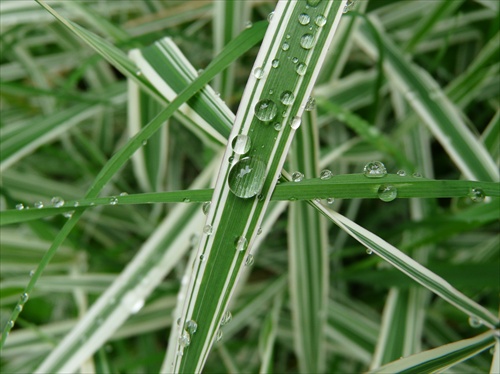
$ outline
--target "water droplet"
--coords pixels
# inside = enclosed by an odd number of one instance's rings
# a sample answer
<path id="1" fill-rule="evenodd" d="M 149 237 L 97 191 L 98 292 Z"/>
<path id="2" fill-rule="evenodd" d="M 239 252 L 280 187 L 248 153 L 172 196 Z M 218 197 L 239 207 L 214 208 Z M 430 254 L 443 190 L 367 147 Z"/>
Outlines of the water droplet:
<path id="1" fill-rule="evenodd" d="M 180 317 L 176 320 L 177 327 L 178 326 L 180 326 L 182 321 Z"/>
<path id="2" fill-rule="evenodd" d="M 60 197 L 56 196 L 54 196 L 53 198 L 52 196 L 51 203 L 52 205 L 57 208 L 64 206 L 65 201 Z"/>
<path id="3" fill-rule="evenodd" d="M 395 200 L 397 196 L 397 188 L 391 185 L 381 185 L 378 190 L 378 195 L 379 199 L 385 202 L 389 202 Z"/>
<path id="4" fill-rule="evenodd" d="M 283 91 L 280 97 L 280 100 L 283 104 L 288 106 L 293 104 L 294 98 L 295 98 L 293 93 L 292 92 L 287 90 L 288 91 Z"/>
<path id="5" fill-rule="evenodd" d="M 250 149 L 251 145 L 251 140 L 249 136 L 241 134 L 240 134 L 233 138 L 232 145 L 233 151 L 237 154 L 242 155 L 246 154 Z"/>
<path id="6" fill-rule="evenodd" d="M 208 224 L 205 227 L 204 225 L 203 232 L 208 235 L 212 235 L 213 233 L 213 226 L 212 226 Z"/>
<path id="7" fill-rule="evenodd" d="M 19 304 L 17 306 L 16 304 L 15 311 L 18 313 L 22 312 L 23 308 L 23 305 Z"/>
<path id="8" fill-rule="evenodd" d="M 269 13 L 267 17 L 268 22 L 271 22 L 274 15 L 274 11 L 273 11 Z"/>
<path id="9" fill-rule="evenodd" d="M 325 169 L 320 172 L 320 179 L 322 180 L 326 180 L 330 179 L 333 175 L 333 174 L 330 170 L 326 169 Z"/>
<path id="10" fill-rule="evenodd" d="M 235 247 L 237 251 L 244 251 L 246 250 L 248 246 L 248 242 L 246 238 L 242 236 L 239 236 L 235 241 Z"/>
<path id="11" fill-rule="evenodd" d="M 415 178 L 422 178 L 422 176 L 419 172 L 415 172 L 411 175 Z"/>
<path id="12" fill-rule="evenodd" d="M 311 7 L 313 7 L 313 8 L 318 6 L 321 1 L 322 0 L 307 0 L 307 4 Z"/>
<path id="13" fill-rule="evenodd" d="M 24 304 L 28 301 L 29 297 L 29 294 L 27 293 L 23 293 L 22 295 L 21 293 L 20 300 L 20 304 Z"/>
<path id="14" fill-rule="evenodd" d="M 135 314 L 139 312 L 142 308 L 144 305 L 144 299 L 139 299 L 132 305 L 131 310 L 131 314 Z"/>
<path id="15" fill-rule="evenodd" d="M 272 64 L 271 64 L 273 68 L 275 68 L 279 67 L 279 61 L 278 59 L 274 59 L 273 61 L 272 59 Z"/>
<path id="16" fill-rule="evenodd" d="M 138 76 L 142 76 L 142 71 L 140 70 L 136 70 L 135 75 Z"/>
<path id="17" fill-rule="evenodd" d="M 367 248 L 366 251 L 367 254 L 370 255 L 374 252 L 369 248 Z"/>
<path id="18" fill-rule="evenodd" d="M 70 218 L 71 218 L 74 213 L 74 211 L 67 211 L 69 212 L 65 212 L 61 215 L 64 215 L 62 216 L 69 219 Z"/>
<path id="19" fill-rule="evenodd" d="M 220 328 L 217 332 L 216 337 L 216 342 L 218 342 L 222 340 L 223 334 L 222 330 Z"/>
<path id="20" fill-rule="evenodd" d="M 472 201 L 476 203 L 483 202 L 485 199 L 485 195 L 482 189 L 478 188 L 472 188 L 469 192 L 468 196 L 469 196 Z"/>
<path id="21" fill-rule="evenodd" d="M 121 196 L 128 196 L 128 193 L 126 192 L 122 192 L 118 195 Z"/>
<path id="22" fill-rule="evenodd" d="M 230 190 L 237 196 L 243 198 L 250 198 L 256 196 L 261 190 L 265 180 L 266 166 L 261 160 L 256 157 L 247 157 L 242 159 L 233 166 L 229 173 L 228 182 Z"/>
<path id="23" fill-rule="evenodd" d="M 197 72 L 198 76 L 202 75 L 204 73 L 204 69 L 198 69 Z"/>
<path id="24" fill-rule="evenodd" d="M 245 25 L 245 29 L 246 27 L 247 29 L 252 27 L 253 25 L 254 24 L 250 21 L 246 21 Z"/>
<path id="25" fill-rule="evenodd" d="M 33 277 L 34 273 L 35 275 L 35 270 L 30 270 L 29 275 L 30 278 Z"/>
<path id="26" fill-rule="evenodd" d="M 230 322 L 232 320 L 232 316 L 231 312 L 227 310 L 223 315 L 221 320 L 220 325 L 223 326 Z"/>
<path id="27" fill-rule="evenodd" d="M 185 203 L 189 203 L 191 201 L 190 198 L 184 198 L 183 201 Z"/>
<path id="28" fill-rule="evenodd" d="M 255 112 L 255 116 L 260 120 L 264 122 L 268 122 L 274 119 L 277 113 L 278 108 L 275 102 L 271 100 L 267 99 L 266 99 L 259 101 L 255 106 L 254 110 Z"/>
<path id="29" fill-rule="evenodd" d="M 34 207 L 38 209 L 40 209 L 44 207 L 44 205 L 42 201 L 38 201 L 34 203 Z"/>
<path id="30" fill-rule="evenodd" d="M 117 205 L 118 203 L 118 199 L 114 196 L 112 196 L 109 200 L 109 204 L 112 205 Z"/>
<path id="31" fill-rule="evenodd" d="M 331 197 L 326 199 L 327 203 L 327 204 L 332 205 L 335 201 L 335 199 Z"/>
<path id="32" fill-rule="evenodd" d="M 204 215 L 208 215 L 208 214 L 210 210 L 211 205 L 211 201 L 207 201 L 202 204 L 202 211 Z"/>
<path id="33" fill-rule="evenodd" d="M 303 180 L 304 176 L 305 175 L 298 171 L 297 171 L 293 173 L 292 173 L 291 177 L 293 182 L 301 182 Z"/>
<path id="34" fill-rule="evenodd" d="M 190 320 L 186 322 L 186 330 L 187 330 L 189 334 L 193 335 L 197 330 L 198 326 L 195 320 Z"/>
<path id="35" fill-rule="evenodd" d="M 22 210 L 24 209 L 24 205 L 21 203 L 18 204 L 14 207 L 18 210 Z"/>
<path id="36" fill-rule="evenodd" d="M 74 207 L 78 207 L 79 206 L 79 202 L 77 200 L 73 205 Z"/>
<path id="37" fill-rule="evenodd" d="M 253 265 L 254 263 L 254 256 L 251 254 L 249 254 L 246 259 L 245 262 L 245 266 L 249 267 Z"/>
<path id="38" fill-rule="evenodd" d="M 199 256 L 199 260 L 202 262 L 206 261 L 205 260 L 205 256 L 206 255 L 202 254 Z"/>
<path id="39" fill-rule="evenodd" d="M 315 109 L 316 105 L 316 99 L 310 96 L 309 97 L 306 103 L 305 108 L 306 111 L 311 111 Z"/>
<path id="40" fill-rule="evenodd" d="M 14 322 L 13 320 L 9 320 L 7 323 L 7 328 L 11 329 L 13 328 L 15 323 Z"/>
<path id="41" fill-rule="evenodd" d="M 301 76 L 305 75 L 305 74 L 307 70 L 307 65 L 304 63 L 302 62 L 297 65 L 295 71 L 296 69 L 297 74 L 301 75 Z"/>
<path id="42" fill-rule="evenodd" d="M 189 346 L 191 342 L 191 338 L 189 332 L 185 330 L 183 330 L 179 338 L 179 345 L 182 347 L 187 347 Z"/>
<path id="43" fill-rule="evenodd" d="M 258 68 L 255 68 L 253 72 L 254 76 L 258 79 L 261 79 L 262 78 L 264 74 L 264 70 L 260 67 L 256 67 Z"/>
<path id="44" fill-rule="evenodd" d="M 482 322 L 479 318 L 471 316 L 468 321 L 469 321 L 469 325 L 474 328 L 478 328 L 482 326 Z"/>
<path id="45" fill-rule="evenodd" d="M 285 41 L 282 45 L 282 47 L 281 47 L 283 51 L 287 51 L 290 47 L 289 43 Z"/>
<path id="46" fill-rule="evenodd" d="M 385 166 L 382 162 L 378 161 L 373 161 L 366 164 L 363 171 L 365 176 L 371 178 L 380 178 L 386 176 L 387 172 Z"/>
<path id="47" fill-rule="evenodd" d="M 278 122 L 273 125 L 275 126 L 273 126 L 276 131 L 280 131 L 282 129 L 283 125 L 283 124 Z"/>
<path id="48" fill-rule="evenodd" d="M 406 176 L 406 171 L 403 170 L 399 170 L 397 173 L 397 175 L 402 177 Z"/>
<path id="49" fill-rule="evenodd" d="M 300 127 L 301 123 L 301 117 L 295 116 L 290 123 L 290 125 L 293 130 L 297 130 Z"/>
<path id="50" fill-rule="evenodd" d="M 261 235 L 263 231 L 262 228 L 263 227 L 259 227 L 257 231 L 257 235 Z"/>
<path id="51" fill-rule="evenodd" d="M 323 15 L 319 15 L 315 18 L 315 22 L 317 26 L 322 27 L 326 24 L 327 20 Z"/>
<path id="52" fill-rule="evenodd" d="M 148 142 L 149 141 L 146 140 L 142 141 L 142 146 L 146 146 Z"/>
<path id="53" fill-rule="evenodd" d="M 300 44 L 301 47 L 307 50 L 311 49 L 314 45 L 315 41 L 314 42 L 314 37 L 312 34 L 306 33 L 308 34 L 305 34 L 301 37 Z"/>
<path id="54" fill-rule="evenodd" d="M 305 25 L 309 24 L 310 20 L 310 16 L 309 15 L 305 13 L 302 13 L 298 16 L 298 20 L 301 25 Z"/>

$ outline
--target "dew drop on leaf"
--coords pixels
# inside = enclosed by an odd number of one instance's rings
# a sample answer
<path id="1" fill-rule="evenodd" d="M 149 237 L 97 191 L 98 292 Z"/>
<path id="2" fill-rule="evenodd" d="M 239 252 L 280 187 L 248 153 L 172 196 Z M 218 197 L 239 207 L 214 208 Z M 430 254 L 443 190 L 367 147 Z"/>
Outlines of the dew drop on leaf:
<path id="1" fill-rule="evenodd" d="M 290 47 L 289 43 L 288 42 L 284 42 L 282 45 L 282 47 L 281 47 L 283 51 L 287 51 Z"/>
<path id="2" fill-rule="evenodd" d="M 53 198 L 52 196 L 51 203 L 52 205 L 57 208 L 64 206 L 65 201 L 60 197 L 56 196 L 54 196 Z"/>
<path id="3" fill-rule="evenodd" d="M 326 24 L 327 20 L 323 15 L 319 15 L 315 18 L 315 22 L 317 26 L 322 27 Z"/>
<path id="4" fill-rule="evenodd" d="M 288 91 L 283 91 L 281 95 L 280 96 L 280 100 L 283 104 L 288 106 L 293 104 L 294 98 L 295 98 L 293 93 L 292 92 L 287 90 Z"/>
<path id="5" fill-rule="evenodd" d="M 195 320 L 190 320 L 186 322 L 186 329 L 189 334 L 193 335 L 197 330 L 198 326 Z"/>
<path id="6" fill-rule="evenodd" d="M 304 176 L 305 175 L 298 171 L 297 171 L 293 173 L 292 173 L 291 177 L 293 182 L 301 182 L 303 180 Z"/>
<path id="7" fill-rule="evenodd" d="M 302 62 L 297 65 L 295 71 L 296 69 L 297 74 L 301 75 L 301 76 L 305 75 L 305 74 L 307 70 L 307 65 L 304 63 Z"/>
<path id="8" fill-rule="evenodd" d="M 330 170 L 326 169 L 325 169 L 320 172 L 320 179 L 322 180 L 326 180 L 330 179 L 333 175 L 333 174 Z"/>
<path id="9" fill-rule="evenodd" d="M 44 205 L 42 201 L 38 201 L 34 203 L 34 207 L 38 209 L 40 209 L 44 207 Z"/>
<path id="10" fill-rule="evenodd" d="M 468 196 L 469 196 L 472 201 L 476 203 L 483 202 L 485 199 L 485 195 L 482 189 L 478 188 L 472 188 L 469 192 Z"/>
<path id="11" fill-rule="evenodd" d="M 298 18 L 298 20 L 301 25 L 305 25 L 309 24 L 310 20 L 310 16 L 309 15 L 305 13 L 301 13 Z"/>
<path id="12" fill-rule="evenodd" d="M 217 332 L 216 337 L 216 342 L 218 342 L 222 340 L 223 334 L 222 330 L 220 328 Z"/>
<path id="13" fill-rule="evenodd" d="M 397 197 L 398 190 L 397 192 L 397 188 L 391 185 L 381 185 L 378 190 L 378 195 L 379 199 L 385 202 L 389 202 L 395 200 Z"/>
<path id="14" fill-rule="evenodd" d="M 314 45 L 314 36 L 311 34 L 307 33 L 307 34 L 302 35 L 300 42 L 300 46 L 304 49 L 308 50 L 312 48 Z"/>
<path id="15" fill-rule="evenodd" d="M 264 70 L 260 67 L 258 67 L 254 69 L 253 73 L 255 77 L 255 78 L 260 79 L 262 78 L 264 74 Z"/>
<path id="16" fill-rule="evenodd" d="M 310 95 L 306 103 L 305 108 L 306 111 L 311 111 L 315 109 L 316 105 L 316 100 L 312 97 Z"/>
<path id="17" fill-rule="evenodd" d="M 208 215 L 208 214 L 210 210 L 211 205 L 211 201 L 207 201 L 202 204 L 202 213 L 203 211 L 204 215 Z"/>
<path id="18" fill-rule="evenodd" d="M 366 252 L 369 256 L 370 255 L 374 252 L 370 249 L 368 248 L 367 247 Z"/>
<path id="19" fill-rule="evenodd" d="M 478 328 L 482 326 L 482 321 L 476 317 L 471 316 L 470 318 L 469 316 L 469 325 L 474 328 Z"/>
<path id="20" fill-rule="evenodd" d="M 250 150 L 251 144 L 251 140 L 249 136 L 243 134 L 239 134 L 233 139 L 232 144 L 233 151 L 237 154 L 242 155 L 246 154 Z"/>
<path id="21" fill-rule="evenodd" d="M 383 177 L 387 175 L 387 172 L 385 166 L 382 162 L 378 161 L 374 161 L 367 163 L 364 167 L 363 172 L 366 177 L 373 178 L 379 178 Z"/>
<path id="22" fill-rule="evenodd" d="M 109 203 L 111 205 L 117 205 L 118 203 L 118 199 L 114 196 L 110 198 Z"/>
<path id="23" fill-rule="evenodd" d="M 185 330 L 183 330 L 179 338 L 179 345 L 182 347 L 187 347 L 189 346 L 191 342 L 191 338 L 189 332 Z"/>
<path id="24" fill-rule="evenodd" d="M 293 130 L 297 130 L 300 127 L 301 123 L 301 117 L 295 116 L 290 123 L 290 125 Z"/>
<path id="25" fill-rule="evenodd" d="M 406 176 L 406 171 L 404 170 L 399 170 L 397 173 L 397 175 L 402 177 Z"/>
<path id="26" fill-rule="evenodd" d="M 266 99 L 259 101 L 255 106 L 254 110 L 255 112 L 255 116 L 260 120 L 264 122 L 268 122 L 273 120 L 276 116 L 278 108 L 275 102 L 271 100 L 267 99 Z"/>
<path id="27" fill-rule="evenodd" d="M 278 68 L 279 66 L 279 60 L 277 59 L 273 59 L 275 60 L 272 60 L 271 66 L 274 68 Z"/>
<path id="28" fill-rule="evenodd" d="M 21 203 L 18 204 L 14 207 L 18 210 L 22 210 L 24 209 L 24 205 Z"/>
<path id="29" fill-rule="evenodd" d="M 253 265 L 254 263 L 254 256 L 251 254 L 249 254 L 246 259 L 245 262 L 245 266 L 249 267 Z"/>
<path id="30" fill-rule="evenodd" d="M 246 250 L 248 246 L 248 242 L 246 238 L 243 236 L 239 236 L 235 241 L 235 247 L 237 251 L 244 251 Z"/>
<path id="31" fill-rule="evenodd" d="M 256 157 L 246 157 L 237 162 L 230 171 L 228 177 L 228 184 L 230 189 L 237 197 L 244 198 L 250 198 L 256 196 L 261 190 L 265 180 L 266 165 Z"/>
<path id="32" fill-rule="evenodd" d="M 208 235 L 212 235 L 213 233 L 213 226 L 212 226 L 208 224 L 204 226 L 203 231 L 204 233 Z"/>
<path id="33" fill-rule="evenodd" d="M 223 326 L 230 322 L 232 320 L 232 316 L 231 312 L 227 310 L 223 315 L 221 320 L 220 325 Z"/>
<path id="34" fill-rule="evenodd" d="M 308 5 L 313 8 L 318 6 L 321 1 L 322 0 L 307 0 L 307 5 Z"/>

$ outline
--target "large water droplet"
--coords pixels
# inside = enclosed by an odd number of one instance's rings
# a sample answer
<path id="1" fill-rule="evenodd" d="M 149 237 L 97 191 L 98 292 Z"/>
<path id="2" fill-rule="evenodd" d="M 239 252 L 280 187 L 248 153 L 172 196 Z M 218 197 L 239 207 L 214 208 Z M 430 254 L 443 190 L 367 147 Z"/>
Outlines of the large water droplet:
<path id="1" fill-rule="evenodd" d="M 385 166 L 382 162 L 378 161 L 373 161 L 366 164 L 363 171 L 365 176 L 371 178 L 380 178 L 386 176 L 387 172 Z"/>
<path id="2" fill-rule="evenodd" d="M 301 75 L 301 76 L 305 75 L 305 74 L 307 70 L 307 65 L 304 63 L 302 62 L 297 65 L 295 71 L 296 69 L 297 74 Z"/>
<path id="3" fill-rule="evenodd" d="M 210 211 L 211 201 L 207 201 L 202 204 L 202 212 L 206 215 L 208 215 L 209 211 Z"/>
<path id="4" fill-rule="evenodd" d="M 477 203 L 482 202 L 485 200 L 485 195 L 482 189 L 480 188 L 472 188 L 469 192 L 468 196 L 469 196 L 472 201 Z"/>
<path id="5" fill-rule="evenodd" d="M 40 209 L 44 207 L 44 205 L 42 201 L 38 201 L 34 203 L 34 207 L 38 209 Z"/>
<path id="6" fill-rule="evenodd" d="M 261 79 L 262 78 L 264 74 L 264 70 L 260 67 L 256 67 L 258 68 L 255 68 L 253 72 L 254 76 L 258 79 Z"/>
<path id="7" fill-rule="evenodd" d="M 256 105 L 254 109 L 255 113 L 255 116 L 260 120 L 264 122 L 268 122 L 274 119 L 276 116 L 278 108 L 275 102 L 271 100 L 267 99 L 266 99 L 259 101 Z"/>
<path id="8" fill-rule="evenodd" d="M 246 250 L 248 246 L 248 242 L 246 238 L 243 236 L 239 236 L 235 241 L 235 247 L 237 251 L 244 251 Z"/>
<path id="9" fill-rule="evenodd" d="M 53 198 L 52 196 L 51 203 L 52 205 L 57 208 L 64 206 L 65 201 L 60 197 L 58 196 L 54 196 Z"/>
<path id="10" fill-rule="evenodd" d="M 242 159 L 233 166 L 229 173 L 228 182 L 230 190 L 237 196 L 243 198 L 250 198 L 256 196 L 261 190 L 265 180 L 266 165 L 261 160 L 256 157 L 247 157 Z"/>
<path id="11" fill-rule="evenodd" d="M 254 256 L 251 254 L 249 254 L 246 259 L 245 262 L 245 266 L 249 267 L 253 265 L 254 263 Z"/>
<path id="12" fill-rule="evenodd" d="M 193 335 L 197 330 L 198 326 L 195 320 L 190 320 L 186 322 L 186 330 L 187 330 L 189 334 Z"/>
<path id="13" fill-rule="evenodd" d="M 185 330 L 183 330 L 179 338 L 179 345 L 182 347 L 187 347 L 189 346 L 191 342 L 191 338 L 189 332 Z"/>
<path id="14" fill-rule="evenodd" d="M 283 41 L 282 47 L 281 47 L 283 51 L 287 51 L 290 47 L 289 43 L 285 41 L 284 43 Z"/>
<path id="15" fill-rule="evenodd" d="M 288 91 L 283 91 L 281 95 L 280 96 L 280 100 L 283 104 L 288 106 L 293 104 L 294 98 L 294 94 L 290 91 L 286 90 Z"/>
<path id="16" fill-rule="evenodd" d="M 479 318 L 471 316 L 470 318 L 469 316 L 469 325 L 474 328 L 478 328 L 482 326 L 482 322 Z"/>
<path id="17" fill-rule="evenodd" d="M 18 210 L 23 210 L 25 208 L 23 204 L 21 203 L 18 204 L 14 207 Z"/>
<path id="18" fill-rule="evenodd" d="M 315 22 L 317 26 L 322 27 L 326 24 L 327 20 L 323 15 L 319 15 L 315 18 Z"/>
<path id="19" fill-rule="evenodd" d="M 309 24 L 310 20 L 310 16 L 309 15 L 305 13 L 301 13 L 298 18 L 298 20 L 301 25 L 305 25 Z"/>
<path id="20" fill-rule="evenodd" d="M 232 144 L 233 151 L 237 154 L 242 155 L 246 154 L 250 149 L 251 145 L 251 140 L 249 136 L 241 134 L 239 134 L 233 139 Z"/>
<path id="21" fill-rule="evenodd" d="M 305 175 L 298 171 L 297 171 L 293 173 L 292 173 L 291 177 L 293 182 L 301 182 L 303 180 L 304 176 Z"/>
<path id="22" fill-rule="evenodd" d="M 381 185 L 378 190 L 378 195 L 379 199 L 385 202 L 389 202 L 395 200 L 397 196 L 397 188 L 391 185 Z"/>
<path id="23" fill-rule="evenodd" d="M 293 130 L 297 130 L 300 127 L 301 123 L 301 117 L 295 116 L 290 123 L 290 125 Z"/>
<path id="24" fill-rule="evenodd" d="M 333 174 L 330 170 L 326 169 L 320 172 L 320 179 L 322 180 L 326 180 L 330 179 L 333 175 Z"/>
<path id="25" fill-rule="evenodd" d="M 231 321 L 232 320 L 232 316 L 231 312 L 227 310 L 223 315 L 220 324 L 221 326 L 225 325 Z"/>
<path id="26" fill-rule="evenodd" d="M 300 44 L 301 47 L 307 50 L 311 49 L 314 45 L 314 37 L 312 34 L 306 33 L 308 34 L 305 34 L 301 37 Z"/>

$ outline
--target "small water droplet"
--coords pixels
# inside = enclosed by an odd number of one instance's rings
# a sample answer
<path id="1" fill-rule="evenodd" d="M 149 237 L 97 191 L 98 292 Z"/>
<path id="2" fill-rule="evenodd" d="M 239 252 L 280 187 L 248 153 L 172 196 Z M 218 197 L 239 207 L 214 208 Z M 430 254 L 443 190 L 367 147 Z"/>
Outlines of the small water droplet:
<path id="1" fill-rule="evenodd" d="M 251 145 L 251 140 L 249 136 L 241 134 L 240 134 L 236 136 L 235 136 L 232 142 L 232 146 L 233 150 L 236 154 L 243 155 L 247 153 L 250 149 Z"/>
<path id="2" fill-rule="evenodd" d="M 365 176 L 371 178 L 380 178 L 386 176 L 387 172 L 385 166 L 382 162 L 378 161 L 373 161 L 366 164 L 363 171 Z"/>
<path id="3" fill-rule="evenodd" d="M 300 42 L 300 46 L 304 49 L 308 50 L 312 48 L 313 47 L 315 43 L 314 39 L 314 35 L 308 33 L 303 35 L 302 36 Z"/>
<path id="4" fill-rule="evenodd" d="M 301 117 L 295 116 L 290 123 L 290 125 L 293 130 L 297 130 L 300 127 L 301 123 Z"/>
<path id="5" fill-rule="evenodd" d="M 285 41 L 284 43 L 283 41 L 282 47 L 281 47 L 283 51 L 287 51 L 290 47 L 289 43 Z"/>
<path id="6" fill-rule="evenodd" d="M 64 215 L 62 216 L 69 219 L 70 218 L 71 218 L 74 213 L 74 211 L 67 211 L 69 212 L 65 212 L 61 215 Z"/>
<path id="7" fill-rule="evenodd" d="M 44 205 L 42 201 L 38 201 L 34 203 L 34 207 L 38 209 L 40 209 L 44 207 Z"/>
<path id="8" fill-rule="evenodd" d="M 305 74 L 307 70 L 307 65 L 304 63 L 302 62 L 297 65 L 295 71 L 296 69 L 297 74 L 301 75 L 301 76 L 305 75 Z"/>
<path id="9" fill-rule="evenodd" d="M 469 325 L 474 328 L 478 328 L 482 326 L 483 323 L 482 322 L 479 318 L 471 316 L 468 321 L 469 321 Z"/>
<path id="10" fill-rule="evenodd" d="M 109 199 L 109 204 L 112 205 L 116 205 L 118 204 L 118 200 L 117 197 L 113 196 Z"/>
<path id="11" fill-rule="evenodd" d="M 183 202 L 185 203 L 189 203 L 191 201 L 190 198 L 189 198 L 185 197 L 187 198 L 183 198 Z"/>
<path id="12" fill-rule="evenodd" d="M 333 174 L 330 170 L 326 169 L 325 169 L 320 172 L 320 179 L 322 180 L 326 180 L 330 179 L 333 175 Z"/>
<path id="13" fill-rule="evenodd" d="M 77 200 L 73 205 L 74 207 L 78 207 L 79 206 L 79 202 Z"/>
<path id="14" fill-rule="evenodd" d="M 182 347 L 187 347 L 189 346 L 191 342 L 191 338 L 189 332 L 185 330 L 183 330 L 179 338 L 179 345 Z"/>
<path id="15" fill-rule="evenodd" d="M 252 27 L 253 25 L 254 24 L 250 21 L 246 21 L 245 25 L 245 29 L 246 27 L 247 29 Z"/>
<path id="16" fill-rule="evenodd" d="M 261 160 L 256 157 L 247 157 L 242 159 L 233 166 L 228 175 L 228 184 L 231 191 L 237 196 L 243 198 L 250 198 L 259 194 L 261 190 L 265 180 L 266 166 Z"/>
<path id="17" fill-rule="evenodd" d="M 22 210 L 24 209 L 24 205 L 21 203 L 20 203 L 15 206 L 16 210 Z"/>
<path id="18" fill-rule="evenodd" d="M 180 326 L 182 321 L 180 317 L 176 320 L 177 327 L 178 326 Z"/>
<path id="19" fill-rule="evenodd" d="M 369 248 L 367 248 L 366 251 L 367 254 L 370 255 L 374 252 Z"/>
<path id="20" fill-rule="evenodd" d="M 135 75 L 138 76 L 142 76 L 142 71 L 140 70 L 136 70 Z"/>
<path id="21" fill-rule="evenodd" d="M 326 199 L 327 203 L 327 204 L 332 205 L 335 201 L 336 200 L 332 197 L 330 197 Z"/>
<path id="22" fill-rule="evenodd" d="M 249 267 L 253 265 L 254 263 L 254 256 L 251 254 L 249 254 L 246 259 L 245 262 L 245 266 Z"/>
<path id="23" fill-rule="evenodd" d="M 246 238 L 242 236 L 239 236 L 235 241 L 235 247 L 237 251 L 244 251 L 246 250 L 248 246 L 248 242 Z"/>
<path id="24" fill-rule="evenodd" d="M 259 227 L 257 231 L 257 235 L 261 235 L 263 231 L 262 228 L 263 227 Z"/>
<path id="25" fill-rule="evenodd" d="M 216 342 L 218 342 L 222 340 L 223 334 L 222 330 L 220 328 L 217 332 L 216 337 Z"/>
<path id="26" fill-rule="evenodd" d="M 274 11 L 273 11 L 269 13 L 267 17 L 268 22 L 271 22 L 274 15 Z"/>
<path id="27" fill-rule="evenodd" d="M 315 22 L 317 26 L 322 27 L 326 24 L 327 20 L 323 15 L 319 15 L 315 18 Z"/>
<path id="28" fill-rule="evenodd" d="M 293 173 L 292 173 L 291 177 L 293 182 L 301 182 L 303 180 L 304 176 L 305 175 L 298 171 L 297 171 Z"/>
<path id="29" fill-rule="evenodd" d="M 422 178 L 422 176 L 419 172 L 415 172 L 411 175 L 415 178 Z"/>
<path id="30" fill-rule="evenodd" d="M 22 312 L 23 308 L 23 305 L 19 304 L 17 306 L 16 304 L 15 311 L 18 313 Z"/>
<path id="31" fill-rule="evenodd" d="M 471 188 L 468 195 L 472 201 L 476 203 L 483 202 L 485 199 L 485 195 L 482 189 L 480 188 Z"/>
<path id="32" fill-rule="evenodd" d="M 310 16 L 309 15 L 305 13 L 302 13 L 298 16 L 298 20 L 301 25 L 305 25 L 309 24 L 310 20 Z"/>
<path id="33" fill-rule="evenodd" d="M 306 103 L 305 108 L 306 111 L 311 111 L 315 109 L 316 105 L 316 99 L 310 96 L 309 97 Z"/>
<path id="34" fill-rule="evenodd" d="M 313 8 L 318 6 L 321 1 L 322 0 L 307 0 L 307 5 L 308 5 Z"/>
<path id="35" fill-rule="evenodd" d="M 402 177 L 406 176 L 406 171 L 403 170 L 399 170 L 397 173 L 397 175 Z"/>
<path id="36" fill-rule="evenodd" d="M 121 196 L 128 196 L 128 193 L 126 192 L 122 192 L 118 195 Z"/>
<path id="37" fill-rule="evenodd" d="M 267 99 L 265 99 L 260 101 L 256 104 L 254 109 L 255 115 L 258 119 L 264 122 L 268 122 L 273 120 L 276 116 L 278 108 L 275 102 L 271 100 Z"/>
<path id="38" fill-rule="evenodd" d="M 196 333 L 198 326 L 195 320 L 190 320 L 186 322 L 186 330 L 187 330 L 189 334 L 194 335 L 192 334 Z"/>
<path id="39" fill-rule="evenodd" d="M 212 235 L 213 233 L 213 227 L 210 225 L 208 224 L 204 226 L 203 231 L 204 233 L 208 235 Z"/>
<path id="40" fill-rule="evenodd" d="M 28 301 L 29 297 L 29 294 L 27 293 L 23 293 L 22 295 L 21 293 L 20 300 L 20 304 L 24 304 Z"/>
<path id="41" fill-rule="evenodd" d="M 221 320 L 220 325 L 223 326 L 230 322 L 232 319 L 232 315 L 230 311 L 228 309 L 223 315 Z"/>
<path id="42" fill-rule="evenodd" d="M 290 91 L 286 90 L 288 91 L 283 91 L 281 95 L 280 96 L 280 100 L 283 104 L 288 106 L 293 104 L 294 98 L 295 100 L 294 94 Z"/>
<path id="43" fill-rule="evenodd" d="M 381 185 L 378 190 L 378 195 L 379 199 L 385 202 L 389 202 L 395 200 L 397 197 L 397 188 L 391 185 Z"/>
<path id="44" fill-rule="evenodd" d="M 204 215 L 208 215 L 208 214 L 210 210 L 211 205 L 211 201 L 207 201 L 202 204 L 202 211 Z"/>
<path id="45" fill-rule="evenodd" d="M 276 131 L 280 131 L 282 129 L 283 125 L 283 124 L 278 122 L 273 125 L 275 126 L 273 126 Z"/>
<path id="46" fill-rule="evenodd" d="M 197 72 L 198 76 L 202 75 L 204 73 L 204 69 L 198 69 Z"/>
<path id="47" fill-rule="evenodd" d="M 199 260 L 202 262 L 206 261 L 205 260 L 205 256 L 206 255 L 202 254 L 199 256 Z"/>
<path id="48" fill-rule="evenodd" d="M 34 273 L 35 275 L 35 270 L 30 270 L 29 275 L 30 278 L 33 277 Z"/>
<path id="49" fill-rule="evenodd" d="M 7 323 L 7 328 L 11 329 L 13 328 L 15 324 L 13 320 L 9 320 Z"/>
<path id="50" fill-rule="evenodd" d="M 144 305 L 144 299 L 139 299 L 141 300 L 138 300 L 132 305 L 131 310 L 131 314 L 135 314 L 139 312 L 142 308 Z"/>
<path id="51" fill-rule="evenodd" d="M 149 141 L 146 140 L 142 141 L 142 146 L 146 146 L 148 142 Z"/>
<path id="52" fill-rule="evenodd" d="M 264 75 L 264 70 L 260 67 L 258 67 L 254 69 L 253 73 L 256 79 L 261 79 Z"/>
<path id="53" fill-rule="evenodd" d="M 273 68 L 278 68 L 279 66 L 279 61 L 278 59 L 274 59 L 271 64 Z"/>

